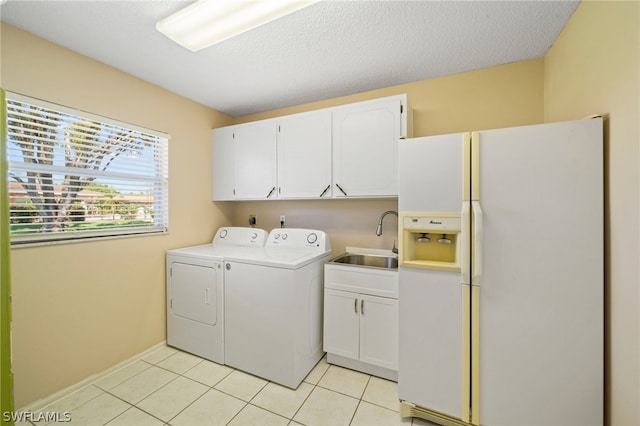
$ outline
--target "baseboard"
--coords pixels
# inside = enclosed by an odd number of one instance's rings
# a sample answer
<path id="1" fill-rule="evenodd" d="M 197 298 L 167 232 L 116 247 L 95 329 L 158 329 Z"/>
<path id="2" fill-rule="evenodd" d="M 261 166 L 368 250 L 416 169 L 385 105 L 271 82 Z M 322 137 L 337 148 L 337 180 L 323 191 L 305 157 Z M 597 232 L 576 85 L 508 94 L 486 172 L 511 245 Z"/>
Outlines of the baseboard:
<path id="1" fill-rule="evenodd" d="M 37 412 L 57 401 L 90 384 L 112 373 L 117 370 L 135 362 L 141 358 L 155 351 L 161 347 L 166 346 L 166 340 L 165 340 L 122 362 L 104 371 L 92 375 L 83 380 L 72 385 L 44 398 L 37 400 L 18 410 L 19 411 Z"/>
<path id="2" fill-rule="evenodd" d="M 396 382 L 398 381 L 398 374 L 397 370 L 393 370 L 377 366 L 348 358 L 330 353 L 327 353 L 327 363 L 336 365 L 363 372 L 372 375 Z"/>

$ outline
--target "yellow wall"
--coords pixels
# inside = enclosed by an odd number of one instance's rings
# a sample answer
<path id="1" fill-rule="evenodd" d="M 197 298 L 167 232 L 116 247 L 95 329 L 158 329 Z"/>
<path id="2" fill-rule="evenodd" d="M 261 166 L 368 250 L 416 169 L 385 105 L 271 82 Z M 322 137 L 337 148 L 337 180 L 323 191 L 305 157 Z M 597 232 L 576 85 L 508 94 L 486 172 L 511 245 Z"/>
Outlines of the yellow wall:
<path id="1" fill-rule="evenodd" d="M 609 118 L 605 125 L 606 221 L 606 373 L 607 379 L 606 408 L 607 425 L 640 425 L 640 295 L 639 252 L 640 230 L 639 190 L 640 178 L 640 2 L 582 2 L 545 58 L 545 74 L 544 109 L 546 122 L 580 118 L 593 113 L 608 113 Z"/>
<path id="2" fill-rule="evenodd" d="M 531 124 L 543 122 L 543 79 L 544 59 L 536 59 L 434 79 L 421 81 L 344 97 L 242 117 L 235 120 L 234 124 L 301 112 L 403 93 L 407 94 L 409 106 L 413 111 L 413 133 L 415 137 Z M 246 226 L 250 214 L 257 214 L 258 226 L 270 229 L 279 226 L 279 216 L 284 213 L 288 227 L 302 227 L 323 229 L 329 233 L 334 254 L 342 253 L 346 246 L 391 249 L 397 236 L 397 225 L 391 218 L 385 219 L 382 236 L 378 238 L 375 234 L 379 216 L 386 210 L 397 210 L 397 199 L 375 200 L 266 201 L 262 202 L 235 202 L 233 210 L 233 223 L 238 226 Z"/>
<path id="3" fill-rule="evenodd" d="M 166 235 L 69 244 L 35 248 L 12 249 L 13 307 L 13 352 L 16 406 L 21 407 L 104 370 L 164 340 L 165 336 L 165 303 L 164 256 L 166 249 L 209 242 L 218 226 L 230 224 L 230 205 L 210 203 L 210 129 L 231 123 L 231 118 L 6 24 L 1 23 L 1 84 L 5 89 L 169 133 L 170 213 L 170 233 Z"/>
<path id="4" fill-rule="evenodd" d="M 250 115 L 235 119 L 235 124 L 356 102 L 403 93 L 407 94 L 409 106 L 413 111 L 413 135 L 416 137 L 450 133 L 471 130 L 478 130 L 539 123 L 543 121 L 543 59 L 535 59 L 450 76 L 389 87 L 358 94 Z"/>

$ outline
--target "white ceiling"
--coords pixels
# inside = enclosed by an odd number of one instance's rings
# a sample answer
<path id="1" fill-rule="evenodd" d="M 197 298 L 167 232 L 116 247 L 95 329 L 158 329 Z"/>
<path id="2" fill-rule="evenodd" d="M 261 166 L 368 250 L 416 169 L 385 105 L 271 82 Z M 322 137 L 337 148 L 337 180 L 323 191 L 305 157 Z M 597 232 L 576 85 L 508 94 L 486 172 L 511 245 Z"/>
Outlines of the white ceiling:
<path id="1" fill-rule="evenodd" d="M 286 17 L 195 53 L 182 48 L 155 30 L 155 22 L 193 2 L 191 1 L 110 1 L 10 0 L 0 7 L 0 18 L 5 22 L 232 116 L 238 116 L 347 95 L 384 87 L 544 56 L 579 3 L 572 1 L 322 1 Z"/>

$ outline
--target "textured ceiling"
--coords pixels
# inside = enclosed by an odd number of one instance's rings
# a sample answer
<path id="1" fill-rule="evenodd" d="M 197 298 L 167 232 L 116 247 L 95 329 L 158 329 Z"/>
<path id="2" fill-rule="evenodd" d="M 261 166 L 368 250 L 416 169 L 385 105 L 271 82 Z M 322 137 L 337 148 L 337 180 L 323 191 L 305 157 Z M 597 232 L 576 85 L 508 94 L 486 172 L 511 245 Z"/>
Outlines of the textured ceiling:
<path id="1" fill-rule="evenodd" d="M 544 56 L 577 6 L 577 1 L 322 1 L 295 13 L 241 35 L 195 53 L 182 48 L 155 30 L 155 22 L 193 2 L 190 1 L 44 1 L 10 0 L 0 6 L 0 18 L 6 22 L 217 110 L 237 116 L 347 95 L 384 87 Z"/>

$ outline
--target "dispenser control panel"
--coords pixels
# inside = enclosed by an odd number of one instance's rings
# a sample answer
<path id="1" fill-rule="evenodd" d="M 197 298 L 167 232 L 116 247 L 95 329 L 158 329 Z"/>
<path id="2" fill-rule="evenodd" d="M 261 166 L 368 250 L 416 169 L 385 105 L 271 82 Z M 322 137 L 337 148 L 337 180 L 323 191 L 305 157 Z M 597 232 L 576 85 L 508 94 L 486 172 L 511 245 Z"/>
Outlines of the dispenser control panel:
<path id="1" fill-rule="evenodd" d="M 439 231 L 459 231 L 461 228 L 461 221 L 459 217 L 444 217 L 422 216 L 403 216 L 403 228 L 413 230 L 427 230 L 436 232 Z"/>

